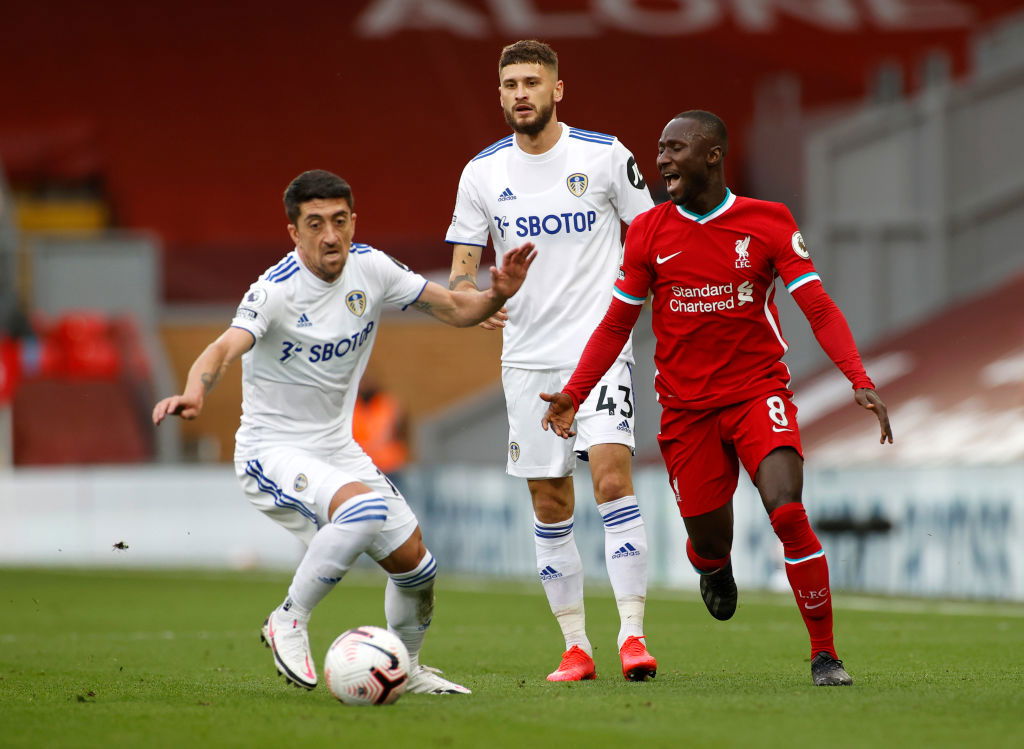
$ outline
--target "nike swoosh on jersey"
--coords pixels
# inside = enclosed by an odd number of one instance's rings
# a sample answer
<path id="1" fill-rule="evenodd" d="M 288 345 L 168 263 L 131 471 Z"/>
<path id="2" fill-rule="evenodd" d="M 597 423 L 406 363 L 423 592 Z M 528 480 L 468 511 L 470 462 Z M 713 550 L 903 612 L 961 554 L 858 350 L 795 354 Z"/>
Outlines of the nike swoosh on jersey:
<path id="1" fill-rule="evenodd" d="M 772 429 L 773 429 L 774 432 L 782 432 L 793 431 L 793 429 L 792 428 L 788 428 L 778 427 L 773 425 Z"/>
<path id="2" fill-rule="evenodd" d="M 824 605 L 829 601 L 823 601 L 819 603 L 814 605 L 806 603 L 804 604 L 804 608 L 808 610 L 812 610 Z"/>
<path id="3" fill-rule="evenodd" d="M 663 258 L 660 255 L 656 256 L 656 263 L 660 265 L 669 260 L 680 254 L 681 254 L 682 250 L 673 254 Z"/>

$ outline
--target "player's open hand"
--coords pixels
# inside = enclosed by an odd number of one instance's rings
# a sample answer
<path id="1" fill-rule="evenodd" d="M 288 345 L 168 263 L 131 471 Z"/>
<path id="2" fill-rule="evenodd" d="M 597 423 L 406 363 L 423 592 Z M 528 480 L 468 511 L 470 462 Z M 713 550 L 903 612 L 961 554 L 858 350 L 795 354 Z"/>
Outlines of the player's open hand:
<path id="1" fill-rule="evenodd" d="M 156 404 L 152 413 L 153 425 L 158 425 L 169 415 L 175 415 L 187 420 L 195 419 L 201 411 L 202 405 L 201 400 L 189 398 L 184 395 L 175 395 L 163 399 Z"/>
<path id="2" fill-rule="evenodd" d="M 540 398 L 549 404 L 548 408 L 541 421 L 542 427 L 546 432 L 549 428 L 559 436 L 566 439 L 577 434 L 571 428 L 575 418 L 576 410 L 569 395 L 563 392 L 553 393 L 540 393 Z"/>
<path id="3" fill-rule="evenodd" d="M 535 245 L 531 242 L 527 242 L 507 252 L 503 255 L 501 268 L 490 267 L 491 287 L 494 293 L 506 299 L 514 295 L 520 288 L 526 277 L 529 268 L 536 256 Z M 488 321 L 495 319 L 499 315 L 494 315 Z M 501 327 L 504 327 L 504 321 L 501 321 Z"/>
<path id="4" fill-rule="evenodd" d="M 499 330 L 505 327 L 508 317 L 507 311 L 505 307 L 503 307 L 483 322 L 479 323 L 479 327 L 488 330 Z"/>
<path id="5" fill-rule="evenodd" d="M 866 409 L 873 411 L 878 418 L 881 430 L 880 444 L 893 443 L 893 435 L 885 404 L 873 389 L 865 388 L 855 389 L 855 399 L 858 405 Z"/>

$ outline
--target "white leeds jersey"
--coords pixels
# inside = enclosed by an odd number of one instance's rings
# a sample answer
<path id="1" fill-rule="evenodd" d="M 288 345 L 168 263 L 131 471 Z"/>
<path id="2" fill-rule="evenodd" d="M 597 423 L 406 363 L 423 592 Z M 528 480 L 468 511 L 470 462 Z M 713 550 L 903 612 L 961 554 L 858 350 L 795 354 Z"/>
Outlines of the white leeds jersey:
<path id="1" fill-rule="evenodd" d="M 561 137 L 553 148 L 538 156 L 521 151 L 512 134 L 486 148 L 465 166 L 460 181 L 454 214 L 446 236 L 447 243 L 486 246 L 490 234 L 499 267 L 504 253 L 528 240 L 534 242 L 539 252 L 520 291 L 506 303 L 509 319 L 504 329 L 502 363 L 507 366 L 529 369 L 574 368 L 585 345 L 608 308 L 622 257 L 621 222 L 630 223 L 636 216 L 654 206 L 634 157 L 615 137 L 562 125 Z M 631 338 L 619 358 L 632 363 Z"/>
<path id="2" fill-rule="evenodd" d="M 416 300 L 427 283 L 424 278 L 375 248 L 353 243 L 340 278 L 329 284 L 308 271 L 295 250 L 261 275 L 244 296 L 231 324 L 252 334 L 256 343 L 242 356 L 243 412 L 236 436 L 235 460 L 256 459 L 263 448 L 287 446 L 327 455 L 354 443 L 350 423 L 360 378 L 368 362 L 384 304 L 405 307 Z"/>

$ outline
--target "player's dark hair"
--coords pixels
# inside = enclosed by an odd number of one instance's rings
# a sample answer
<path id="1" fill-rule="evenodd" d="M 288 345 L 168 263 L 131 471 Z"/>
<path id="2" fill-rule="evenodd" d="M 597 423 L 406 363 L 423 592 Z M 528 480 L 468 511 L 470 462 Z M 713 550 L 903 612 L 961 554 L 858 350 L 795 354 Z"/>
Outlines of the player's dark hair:
<path id="1" fill-rule="evenodd" d="M 508 65 L 527 63 L 539 64 L 551 68 L 557 79 L 558 73 L 558 58 L 556 53 L 548 44 L 535 40 L 520 40 L 504 48 L 499 59 L 499 77 L 502 69 Z"/>
<path id="2" fill-rule="evenodd" d="M 325 170 L 310 170 L 299 175 L 289 184 L 284 193 L 284 205 L 289 221 L 294 224 L 299 218 L 301 211 L 300 207 L 302 203 L 313 200 L 345 199 L 348 203 L 350 210 L 354 210 L 354 199 L 351 187 L 343 178 Z"/>
<path id="3" fill-rule="evenodd" d="M 703 135 L 722 147 L 723 156 L 728 152 L 728 135 L 725 123 L 722 119 L 713 113 L 703 110 L 688 110 L 677 115 L 672 119 L 689 119 L 700 123 Z"/>

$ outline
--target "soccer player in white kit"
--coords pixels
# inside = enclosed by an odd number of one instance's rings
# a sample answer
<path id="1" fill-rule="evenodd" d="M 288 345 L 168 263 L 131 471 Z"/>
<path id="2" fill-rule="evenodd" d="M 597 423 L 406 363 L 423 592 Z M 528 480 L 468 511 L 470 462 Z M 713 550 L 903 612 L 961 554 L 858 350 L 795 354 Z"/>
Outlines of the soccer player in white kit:
<path id="1" fill-rule="evenodd" d="M 204 398 L 230 363 L 241 355 L 243 370 L 243 413 L 236 437 L 235 469 L 247 497 L 259 509 L 308 544 L 283 603 L 270 614 L 263 626 L 263 638 L 272 651 L 277 670 L 291 683 L 312 690 L 318 681 L 306 631 L 312 610 L 343 577 L 364 551 L 389 574 L 384 597 L 387 625 L 406 645 L 411 661 L 407 692 L 439 694 L 470 693 L 469 689 L 441 677 L 439 671 L 419 664 L 419 652 L 432 616 L 436 562 L 424 544 L 417 520 L 401 494 L 352 438 L 351 419 L 360 378 L 367 365 L 384 306 L 414 307 L 454 326 L 472 326 L 492 316 L 520 287 L 533 260 L 532 243 L 525 242 L 506 256 L 500 268 L 491 268 L 491 288 L 485 291 L 451 291 L 428 281 L 381 251 L 353 241 L 356 217 L 351 189 L 344 179 L 317 169 L 300 175 L 286 189 L 284 201 L 295 249 L 261 275 L 244 296 L 230 327 L 206 348 L 191 366 L 184 393 L 160 400 L 152 411 L 155 425 L 171 414 L 194 420 L 201 412 Z"/>
<path id="2" fill-rule="evenodd" d="M 482 327 L 503 329 L 502 373 L 509 423 L 507 473 L 527 479 L 535 516 L 534 534 L 538 572 L 552 611 L 562 630 L 566 648 L 559 667 L 546 678 L 551 681 L 572 681 L 595 678 L 596 670 L 585 627 L 582 560 L 573 537 L 574 498 L 572 478 L 576 456 L 589 461 L 597 505 L 605 526 L 605 557 L 621 620 L 617 643 L 624 677 L 633 681 L 655 677 L 657 663 L 646 649 L 643 627 L 647 582 L 647 536 L 631 479 L 634 403 L 631 377 L 632 351 L 630 343 L 578 413 L 576 444 L 561 442 L 537 427 L 544 410 L 537 394 L 563 386 L 579 360 L 583 347 L 607 308 L 622 256 L 621 225 L 654 206 L 633 155 L 613 136 L 570 127 L 557 121 L 556 106 L 563 96 L 556 53 L 547 45 L 530 39 L 504 48 L 499 63 L 500 104 L 513 133 L 481 151 L 464 168 L 446 241 L 454 245 L 451 289 L 472 289 L 488 235 L 499 259 L 521 241 L 534 240 L 543 252 L 519 294 Z"/>

